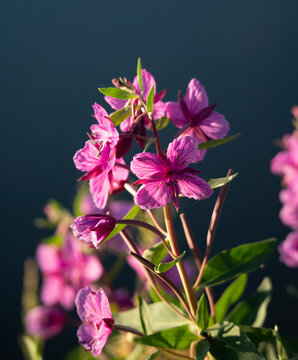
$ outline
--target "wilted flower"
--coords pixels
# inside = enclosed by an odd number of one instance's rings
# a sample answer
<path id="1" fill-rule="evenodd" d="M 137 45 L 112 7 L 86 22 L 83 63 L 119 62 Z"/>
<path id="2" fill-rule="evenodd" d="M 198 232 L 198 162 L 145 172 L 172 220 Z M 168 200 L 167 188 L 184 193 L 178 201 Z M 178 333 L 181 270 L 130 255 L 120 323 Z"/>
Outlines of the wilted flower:
<path id="1" fill-rule="evenodd" d="M 179 206 L 179 195 L 198 200 L 208 198 L 212 195 L 213 191 L 207 182 L 196 175 L 197 171 L 188 167 L 189 164 L 196 161 L 198 150 L 198 143 L 192 138 L 188 136 L 175 140 L 169 144 L 166 158 L 152 153 L 142 153 L 135 155 L 131 163 L 131 171 L 140 179 L 134 184 L 142 184 L 135 197 L 135 202 L 143 209 L 149 209 L 161 207 L 165 205 L 172 199 L 177 211 Z"/>
<path id="2" fill-rule="evenodd" d="M 26 318 L 26 328 L 28 333 L 32 335 L 38 335 L 43 339 L 47 339 L 52 337 L 60 333 L 65 325 L 66 317 L 65 313 L 61 309 L 54 307 L 42 306 L 38 306 L 33 308 L 27 313 Z"/>
<path id="3" fill-rule="evenodd" d="M 289 234 L 288 235 L 284 241 L 280 244 L 278 248 L 280 255 L 280 260 L 290 267 L 298 268 L 298 233 L 297 231 Z"/>
<path id="4" fill-rule="evenodd" d="M 77 291 L 83 286 L 85 286 L 99 279 L 103 271 L 102 266 L 96 257 L 91 255 L 87 255 L 83 253 L 79 242 L 68 234 L 65 238 L 64 243 L 60 249 L 59 246 L 42 244 L 38 246 L 37 253 L 37 260 L 40 268 L 44 276 L 41 293 L 41 298 L 43 303 L 49 306 L 60 304 L 66 309 L 73 309 L 74 301 Z"/>
<path id="5" fill-rule="evenodd" d="M 99 356 L 107 340 L 113 329 L 114 321 L 112 316 L 108 299 L 103 290 L 101 289 L 95 292 L 89 287 L 85 287 L 78 292 L 75 302 L 78 314 L 83 323 L 78 329 L 77 334 L 80 344 L 88 350 L 92 351 L 93 356 Z"/>
<path id="6" fill-rule="evenodd" d="M 217 112 L 213 111 L 215 105 L 208 106 L 208 99 L 207 94 L 204 88 L 197 79 L 193 78 L 189 83 L 186 94 L 183 100 L 179 91 L 178 102 L 167 102 L 166 107 L 167 115 L 174 125 L 181 129 L 180 136 L 191 136 L 199 143 L 205 142 L 214 139 L 221 139 L 229 132 L 229 124 L 223 115 Z M 201 150 L 198 154 L 197 160 L 201 160 L 204 156 L 206 150 Z"/>
<path id="7" fill-rule="evenodd" d="M 106 215 L 98 215 L 88 215 L 77 217 L 71 227 L 75 236 L 79 239 L 87 243 L 91 244 L 98 249 L 100 243 L 104 241 L 114 228 L 116 224 L 116 220 L 112 216 Z"/>

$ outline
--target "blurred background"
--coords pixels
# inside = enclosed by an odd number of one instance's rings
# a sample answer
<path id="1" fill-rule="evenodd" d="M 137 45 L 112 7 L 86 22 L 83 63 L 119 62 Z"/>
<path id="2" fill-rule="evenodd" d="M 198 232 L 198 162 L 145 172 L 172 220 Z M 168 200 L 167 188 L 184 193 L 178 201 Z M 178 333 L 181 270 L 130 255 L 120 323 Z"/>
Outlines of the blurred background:
<path id="1" fill-rule="evenodd" d="M 91 123 L 92 103 L 105 104 L 97 88 L 111 85 L 111 78 L 118 76 L 134 77 L 138 57 L 142 57 L 142 65 L 154 75 L 157 82 L 158 90 L 167 89 L 166 101 L 176 100 L 178 88 L 183 94 L 191 77 L 197 77 L 206 88 L 210 103 L 217 103 L 217 110 L 225 115 L 231 126 L 230 135 L 240 132 L 242 136 L 230 143 L 209 151 L 199 168 L 206 177 L 223 177 L 229 167 L 241 173 L 232 183 L 217 232 L 213 253 L 242 243 L 256 241 L 275 236 L 282 242 L 289 230 L 282 225 L 278 217 L 280 181 L 270 173 L 269 162 L 279 149 L 272 142 L 292 129 L 290 107 L 298 103 L 298 39 L 297 24 L 298 2 L 294 0 L 208 1 L 111 1 L 89 0 L 83 1 L 11 0 L 0 3 L 2 49 L 1 64 L 2 162 L 1 190 L 2 247 L 1 252 L 1 307 L 2 311 L 0 337 L 2 359 L 21 359 L 17 344 L 17 334 L 21 333 L 20 304 L 24 259 L 35 254 L 36 246 L 45 233 L 34 227 L 33 220 L 41 216 L 43 207 L 49 198 L 55 198 L 70 208 L 80 174 L 75 168 L 72 158 L 76 150 L 82 147 Z M 253 292 L 264 276 L 269 274 L 273 283 L 273 296 L 266 325 L 271 327 L 278 324 L 282 334 L 298 335 L 293 319 L 298 315 L 297 301 L 285 292 L 288 284 L 297 285 L 297 270 L 289 269 L 279 262 L 277 251 L 263 269 L 251 275 L 247 294 Z M 209 201 L 198 203 L 191 200 L 183 200 L 181 210 L 186 212 L 199 242 L 203 242 L 215 198 Z M 162 132 L 163 145 L 171 139 L 176 130 L 173 126 Z"/>

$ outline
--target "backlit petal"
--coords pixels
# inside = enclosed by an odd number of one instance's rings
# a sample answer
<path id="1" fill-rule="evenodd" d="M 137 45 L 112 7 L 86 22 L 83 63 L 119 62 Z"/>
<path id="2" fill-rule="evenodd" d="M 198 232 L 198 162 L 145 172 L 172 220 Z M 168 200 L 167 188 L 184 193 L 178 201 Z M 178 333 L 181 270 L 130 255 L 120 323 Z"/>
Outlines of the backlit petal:
<path id="1" fill-rule="evenodd" d="M 160 157 L 155 154 L 144 152 L 146 153 L 140 153 L 135 155 L 131 163 L 131 170 L 138 178 L 143 179 L 158 179 L 165 170 L 166 172 L 166 164 Z"/>
<path id="2" fill-rule="evenodd" d="M 165 205 L 169 202 L 171 198 L 170 193 L 164 181 L 155 181 L 142 185 L 136 194 L 135 199 L 136 204 L 140 206 L 144 210 L 161 207 Z"/>
<path id="3" fill-rule="evenodd" d="M 174 171 L 180 171 L 186 168 L 190 163 L 195 162 L 198 156 L 198 145 L 197 141 L 192 138 L 193 137 L 185 136 L 174 140 L 174 141 L 169 144 L 167 152 L 167 160 L 171 165 Z"/>

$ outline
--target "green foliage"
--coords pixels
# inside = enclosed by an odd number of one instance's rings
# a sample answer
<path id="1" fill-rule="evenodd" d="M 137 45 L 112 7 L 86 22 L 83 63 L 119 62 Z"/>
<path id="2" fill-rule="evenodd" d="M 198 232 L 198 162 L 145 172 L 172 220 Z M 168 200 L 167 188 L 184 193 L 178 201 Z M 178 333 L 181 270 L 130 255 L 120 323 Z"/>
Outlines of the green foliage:
<path id="1" fill-rule="evenodd" d="M 209 350 L 210 346 L 209 340 L 205 339 L 200 341 L 196 344 L 196 360 L 204 360 Z"/>
<path id="2" fill-rule="evenodd" d="M 82 345 L 71 350 L 67 355 L 65 360 L 94 360 L 94 358 L 91 352 L 89 351 L 84 351 L 84 347 L 83 349 Z"/>
<path id="3" fill-rule="evenodd" d="M 138 96 L 138 95 L 133 93 L 126 90 L 121 89 L 113 87 L 109 87 L 105 88 L 98 88 L 98 89 L 102 94 L 110 97 L 119 99 L 123 100 L 127 100 L 135 98 L 139 97 Z"/>
<path id="4" fill-rule="evenodd" d="M 26 334 L 23 334 L 19 339 L 20 344 L 25 358 L 25 360 L 42 360 L 42 354 L 43 342 L 40 338 L 36 337 L 33 337 Z"/>
<path id="5" fill-rule="evenodd" d="M 188 330 L 189 329 L 185 326 L 176 328 L 160 331 L 151 335 L 146 336 L 139 338 L 135 338 L 135 341 L 147 345 L 154 346 L 158 348 L 182 349 L 187 349 L 193 341 L 197 340 L 199 338 L 195 334 Z"/>
<path id="6" fill-rule="evenodd" d="M 47 245 L 54 245 L 60 247 L 62 245 L 63 241 L 63 239 L 61 235 L 57 234 L 54 234 L 50 236 L 41 240 L 41 242 Z"/>
<path id="7" fill-rule="evenodd" d="M 159 351 L 153 353 L 146 358 L 146 360 L 153 360 L 157 359 L 160 354 L 160 350 L 157 350 Z"/>
<path id="8" fill-rule="evenodd" d="M 141 58 L 138 58 L 137 67 L 137 73 L 139 86 L 142 94 L 144 93 L 144 91 L 142 75 Z"/>
<path id="9" fill-rule="evenodd" d="M 214 325 L 212 328 L 208 329 L 208 334 L 213 338 L 210 342 L 210 347 L 209 351 L 215 359 L 222 360 L 264 360 L 264 358 L 247 336 L 239 327 L 232 323 L 226 322 Z"/>
<path id="10" fill-rule="evenodd" d="M 156 302 L 148 305 L 148 307 L 150 314 L 153 332 L 174 328 L 188 324 L 190 324 L 190 321 L 180 316 L 175 312 L 168 307 L 164 302 Z M 142 331 L 139 319 L 139 309 L 134 309 L 126 311 L 113 314 L 114 319 L 116 324 L 122 325 L 129 326 L 138 330 Z"/>
<path id="11" fill-rule="evenodd" d="M 288 355 L 281 338 L 278 331 L 278 327 L 276 326 L 275 325 L 274 334 L 275 332 L 276 346 L 278 358 L 278 360 L 284 360 L 289 359 Z"/>
<path id="12" fill-rule="evenodd" d="M 73 202 L 73 211 L 74 217 L 78 217 L 84 215 L 81 209 L 82 202 L 84 198 L 88 193 L 89 195 L 88 185 L 86 182 L 82 182 L 76 195 Z"/>
<path id="13" fill-rule="evenodd" d="M 232 181 L 238 174 L 239 173 L 236 173 L 227 177 L 217 178 L 212 179 L 208 179 L 207 181 L 211 188 L 214 189 L 221 187 Z"/>
<path id="14" fill-rule="evenodd" d="M 231 305 L 232 305 L 239 300 L 243 293 L 245 289 L 247 282 L 248 277 L 247 274 L 242 274 L 228 286 L 221 296 L 217 302 L 215 306 L 216 321 L 218 322 L 222 322 L 224 320 L 227 313 Z"/>
<path id="15" fill-rule="evenodd" d="M 266 318 L 267 308 L 271 298 L 272 287 L 270 279 L 266 276 L 253 295 L 248 299 L 239 303 L 232 311 L 227 317 L 227 320 L 232 322 L 238 325 L 248 325 L 258 327 L 262 326 Z"/>
<path id="16" fill-rule="evenodd" d="M 113 123 L 116 128 L 119 125 L 126 119 L 131 115 L 131 106 L 126 106 L 119 110 L 114 112 L 111 114 L 109 116 Z"/>
<path id="17" fill-rule="evenodd" d="M 276 239 L 272 238 L 270 239 L 258 242 L 241 245 L 229 250 L 225 250 L 219 254 L 216 255 L 208 261 L 201 281 L 199 287 L 213 286 L 225 282 L 241 274 L 253 271 L 260 267 L 265 262 L 276 246 Z"/>
<path id="18" fill-rule="evenodd" d="M 153 84 L 147 96 L 146 104 L 147 110 L 147 111 L 152 113 L 153 112 L 154 96 L 154 86 Z"/>
<path id="19" fill-rule="evenodd" d="M 167 250 L 162 242 L 160 240 L 160 242 L 147 249 L 144 251 L 142 256 L 149 261 L 155 265 L 157 265 L 161 263 L 163 261 L 167 254 L 168 253 Z M 169 244 L 169 240 L 166 240 L 167 244 Z"/>
<path id="20" fill-rule="evenodd" d="M 249 326 L 245 325 L 241 325 L 239 326 L 242 331 L 246 333 L 246 335 L 250 338 L 252 342 L 256 345 L 260 344 L 262 342 L 267 342 L 274 341 L 275 339 L 275 335 L 273 330 L 271 329 L 266 328 Z"/>
<path id="21" fill-rule="evenodd" d="M 139 315 L 140 322 L 142 330 L 145 335 L 149 335 L 152 334 L 152 324 L 150 312 L 147 304 L 145 300 L 144 300 L 139 296 L 137 296 L 138 305 Z"/>
<path id="22" fill-rule="evenodd" d="M 205 294 L 203 294 L 200 299 L 198 304 L 196 316 L 196 321 L 200 329 L 203 330 L 207 329 L 209 321 L 209 315 L 208 304 L 206 299 Z"/>
<path id="23" fill-rule="evenodd" d="M 166 128 L 169 123 L 169 118 L 165 117 L 163 117 L 159 119 L 156 122 L 156 129 L 159 131 L 165 128 Z"/>
<path id="24" fill-rule="evenodd" d="M 222 139 L 217 140 L 213 140 L 199 144 L 198 148 L 200 149 L 198 150 L 207 149 L 208 149 L 222 145 L 229 142 L 233 140 L 239 136 L 241 135 L 239 133 Z"/>
<path id="25" fill-rule="evenodd" d="M 117 224 L 116 226 L 110 234 L 102 243 L 102 244 L 104 243 L 116 235 L 121 231 L 128 225 L 124 224 Z M 140 209 L 141 208 L 137 205 L 136 205 L 122 218 L 125 219 L 134 219 L 135 217 L 138 213 Z"/>
<path id="26" fill-rule="evenodd" d="M 156 266 L 155 265 L 154 271 L 158 273 L 162 273 L 167 271 L 169 270 L 177 264 L 184 256 L 186 252 L 185 250 L 182 254 L 175 259 L 169 262 L 165 263 L 161 263 Z"/>

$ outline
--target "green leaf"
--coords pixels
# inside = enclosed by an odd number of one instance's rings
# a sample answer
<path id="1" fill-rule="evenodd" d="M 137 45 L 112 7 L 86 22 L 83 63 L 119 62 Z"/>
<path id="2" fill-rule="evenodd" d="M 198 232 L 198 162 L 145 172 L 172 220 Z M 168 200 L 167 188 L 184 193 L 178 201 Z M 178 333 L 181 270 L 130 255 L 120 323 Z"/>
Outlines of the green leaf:
<path id="1" fill-rule="evenodd" d="M 82 202 L 84 198 L 88 193 L 89 192 L 88 188 L 88 184 L 85 182 L 81 182 L 81 184 L 77 193 L 74 199 L 73 204 L 73 211 L 74 217 L 78 217 L 84 215 L 81 209 Z"/>
<path id="2" fill-rule="evenodd" d="M 200 298 L 198 305 L 196 316 L 196 321 L 200 329 L 203 330 L 207 329 L 209 321 L 209 315 L 208 304 L 204 293 Z"/>
<path id="3" fill-rule="evenodd" d="M 260 285 L 257 289 L 255 293 L 248 299 L 239 303 L 232 311 L 227 317 L 227 320 L 232 322 L 238 325 L 248 325 L 258 327 L 262 326 L 266 318 L 267 308 L 269 303 L 271 299 L 271 295 L 272 287 L 270 279 L 267 277 L 265 277 Z"/>
<path id="4" fill-rule="evenodd" d="M 243 293 L 245 289 L 247 282 L 248 277 L 247 274 L 242 274 L 228 286 L 221 296 L 217 302 L 215 306 L 216 321 L 221 323 L 224 319 L 228 311 L 229 307 L 239 300 Z"/>
<path id="5" fill-rule="evenodd" d="M 280 360 L 284 360 L 289 359 L 288 355 L 281 338 L 278 331 L 278 327 L 276 325 L 274 329 L 274 330 L 276 341 L 276 346 L 278 358 Z"/>
<path id="6" fill-rule="evenodd" d="M 68 352 L 68 353 L 65 360 L 94 360 L 94 358 L 91 352 L 86 352 L 82 346 L 81 346 L 74 348 Z"/>
<path id="7" fill-rule="evenodd" d="M 206 180 L 212 189 L 215 189 L 221 187 L 225 185 L 234 179 L 238 174 L 239 173 L 236 173 L 227 177 L 218 178 L 210 179 Z"/>
<path id="8" fill-rule="evenodd" d="M 26 360 L 42 360 L 42 352 L 41 350 L 43 346 L 43 341 L 37 337 L 32 337 L 26 334 L 23 334 L 19 339 L 20 345 L 22 349 L 22 351 Z"/>
<path id="9" fill-rule="evenodd" d="M 139 315 L 140 322 L 142 330 L 145 335 L 149 335 L 152 334 L 152 328 L 151 317 L 149 309 L 147 304 L 145 300 L 144 300 L 139 296 L 137 296 L 138 305 Z"/>
<path id="10" fill-rule="evenodd" d="M 152 113 L 153 112 L 154 96 L 154 86 L 153 84 L 147 96 L 146 104 L 147 110 L 147 111 Z"/>
<path id="11" fill-rule="evenodd" d="M 196 360 L 204 360 L 209 350 L 210 346 L 209 340 L 205 339 L 200 341 L 196 344 Z"/>
<path id="12" fill-rule="evenodd" d="M 164 302 L 159 302 L 148 305 L 151 318 L 152 328 L 153 332 L 174 328 L 188 324 L 190 324 L 190 321 L 180 316 L 168 307 Z M 112 313 L 116 324 L 118 324 L 132 327 L 140 331 L 142 331 L 141 325 L 139 320 L 138 309 L 134 309 L 130 310 L 116 313 Z M 176 309 L 179 310 L 179 308 Z"/>
<path id="13" fill-rule="evenodd" d="M 160 354 L 160 350 L 157 350 L 159 351 L 153 353 L 146 358 L 146 360 L 153 360 L 157 359 Z"/>
<path id="14" fill-rule="evenodd" d="M 155 265 L 157 265 L 162 262 L 168 253 L 168 252 L 163 243 L 161 241 L 149 248 L 144 251 L 142 256 L 149 261 Z M 166 240 L 167 244 L 169 244 L 169 240 Z"/>
<path id="15" fill-rule="evenodd" d="M 255 345 L 257 345 L 262 342 L 266 342 L 275 340 L 275 335 L 273 330 L 271 329 L 258 327 L 254 327 L 245 325 L 241 325 L 239 326 L 242 331 L 246 333 L 246 334 Z"/>
<path id="16" fill-rule="evenodd" d="M 200 149 L 198 150 L 213 148 L 229 142 L 233 140 L 242 134 L 239 133 L 222 139 L 217 140 L 213 140 L 199 144 L 198 148 Z"/>
<path id="17" fill-rule="evenodd" d="M 137 67 L 137 71 L 139 87 L 143 95 L 144 91 L 142 75 L 141 58 L 138 58 Z"/>
<path id="18" fill-rule="evenodd" d="M 119 99 L 123 100 L 127 100 L 135 98 L 139 97 L 138 96 L 138 95 L 133 93 L 126 90 L 120 89 L 113 87 L 109 87 L 105 88 L 98 88 L 99 91 L 103 94 L 110 97 Z"/>
<path id="19" fill-rule="evenodd" d="M 182 254 L 175 259 L 169 262 L 165 263 L 161 263 L 154 268 L 155 272 L 160 273 L 161 273 L 165 272 L 169 270 L 177 264 L 184 256 L 186 252 L 185 250 Z"/>
<path id="20" fill-rule="evenodd" d="M 169 123 L 169 118 L 165 117 L 163 117 L 159 119 L 156 122 L 156 129 L 159 131 L 165 128 Z"/>
<path id="21" fill-rule="evenodd" d="M 109 116 L 113 123 L 116 128 L 119 125 L 126 119 L 131 115 L 131 106 L 127 106 L 123 108 L 117 111 L 116 111 L 109 115 Z"/>
<path id="22" fill-rule="evenodd" d="M 151 145 L 155 142 L 155 139 L 152 137 L 150 137 L 146 143 L 144 148 L 143 152 L 146 152 Z"/>
<path id="23" fill-rule="evenodd" d="M 128 225 L 122 224 L 117 224 L 116 226 L 110 234 L 101 244 L 105 243 L 107 241 L 116 235 L 126 227 Z M 136 205 L 122 218 L 125 219 L 134 219 L 135 217 L 138 213 L 140 209 L 141 208 L 137 205 Z"/>
<path id="24" fill-rule="evenodd" d="M 195 334 L 188 330 L 188 328 L 184 326 L 184 327 L 175 328 L 161 331 L 150 335 L 139 338 L 135 338 L 136 342 L 160 348 L 183 349 L 187 349 L 193 341 L 197 340 L 199 338 Z"/>
<path id="25" fill-rule="evenodd" d="M 243 273 L 247 273 L 255 270 L 263 264 L 276 247 L 276 239 L 272 238 L 266 240 L 242 245 L 229 250 L 225 250 L 219 254 L 216 255 L 208 261 L 201 281 L 199 287 L 213 286 L 225 282 Z"/>
<path id="26" fill-rule="evenodd" d="M 222 360 L 264 360 L 264 358 L 259 352 L 255 346 L 250 340 L 244 332 L 242 332 L 240 328 L 232 323 L 226 322 L 218 324 L 214 325 L 212 328 L 208 329 L 208 332 L 212 338 L 210 342 L 210 347 L 209 351 L 215 359 Z"/>
<path id="27" fill-rule="evenodd" d="M 47 245 L 54 245 L 60 247 L 62 245 L 63 241 L 63 237 L 61 235 L 55 234 L 41 240 L 41 242 Z"/>

